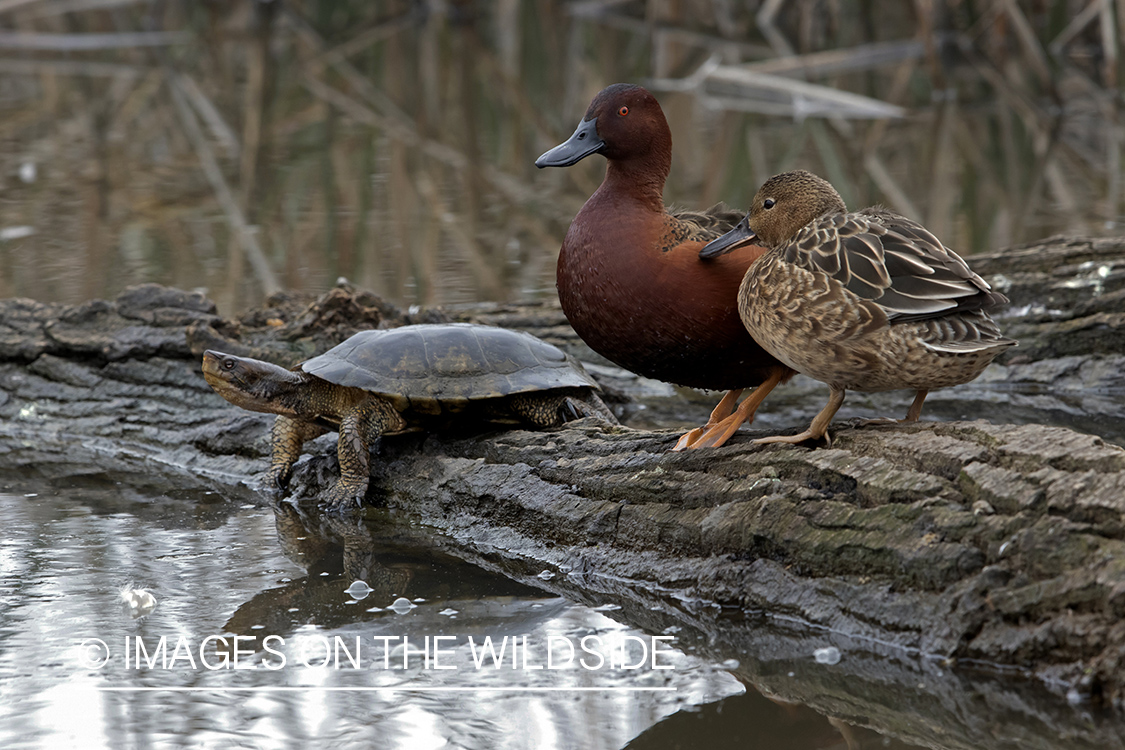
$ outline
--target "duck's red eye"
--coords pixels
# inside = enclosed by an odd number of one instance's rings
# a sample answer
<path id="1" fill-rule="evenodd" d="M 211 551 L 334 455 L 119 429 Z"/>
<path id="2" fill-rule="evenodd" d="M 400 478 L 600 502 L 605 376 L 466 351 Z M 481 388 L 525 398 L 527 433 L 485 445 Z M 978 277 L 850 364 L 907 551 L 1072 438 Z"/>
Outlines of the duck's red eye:
<path id="1" fill-rule="evenodd" d="M 619 108 L 618 113 L 619 116 L 625 116 L 629 113 L 629 109 L 627 106 L 623 106 Z"/>

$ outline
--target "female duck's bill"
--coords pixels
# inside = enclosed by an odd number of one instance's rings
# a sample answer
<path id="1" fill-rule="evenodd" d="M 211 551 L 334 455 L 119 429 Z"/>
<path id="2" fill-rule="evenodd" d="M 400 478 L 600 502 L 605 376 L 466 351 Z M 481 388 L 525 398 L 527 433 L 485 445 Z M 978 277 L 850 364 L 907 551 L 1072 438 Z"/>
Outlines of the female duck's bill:
<path id="1" fill-rule="evenodd" d="M 755 441 L 796 443 L 825 436 L 830 420 L 842 403 L 846 390 L 875 391 L 913 389 L 917 395 L 904 421 L 917 421 L 928 391 L 971 381 L 1015 341 L 1003 336 L 987 311 L 1008 301 L 919 223 L 877 206 L 849 214 L 839 194 L 824 180 L 806 171 L 778 174 L 758 189 L 749 213 L 729 233 L 709 243 L 700 253 L 701 258 L 717 258 L 752 241 L 768 247 L 769 251 L 748 269 L 737 296 L 740 316 L 751 336 L 782 363 L 831 386 L 830 401 L 806 431 L 794 436 L 775 436 Z"/>
<path id="2" fill-rule="evenodd" d="M 709 260 L 725 254 L 743 246 L 756 243 L 758 238 L 749 225 L 749 214 L 747 214 L 730 231 L 718 238 L 709 242 L 699 253 L 700 259 Z"/>
<path id="3" fill-rule="evenodd" d="M 699 261 L 699 249 L 733 227 L 742 214 L 720 205 L 704 211 L 669 210 L 663 203 L 663 188 L 671 166 L 672 137 L 659 102 L 646 89 L 631 84 L 615 84 L 597 93 L 571 138 L 540 156 L 536 166 L 569 166 L 594 153 L 607 158 L 606 178 L 571 223 L 558 256 L 557 285 L 562 308 L 573 328 L 589 347 L 615 364 L 646 377 L 700 389 L 728 391 L 704 426 L 682 436 L 676 448 L 720 446 L 752 415 L 771 388 L 794 374 L 754 342 L 740 321 L 736 305 L 738 287 L 748 267 L 765 249 L 749 245 L 709 262 Z M 757 390 L 735 409 L 743 389 L 755 386 Z"/>

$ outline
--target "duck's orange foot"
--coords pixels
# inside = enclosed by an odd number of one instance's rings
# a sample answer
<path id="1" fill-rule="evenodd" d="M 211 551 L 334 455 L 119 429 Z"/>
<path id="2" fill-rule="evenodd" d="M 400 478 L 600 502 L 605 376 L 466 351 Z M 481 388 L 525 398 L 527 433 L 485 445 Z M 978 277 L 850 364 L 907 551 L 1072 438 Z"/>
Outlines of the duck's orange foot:
<path id="1" fill-rule="evenodd" d="M 738 429 L 744 420 L 740 414 L 736 413 L 718 422 L 708 424 L 690 431 L 682 436 L 672 450 L 679 451 L 708 447 L 718 447 L 724 444 Z"/>
<path id="2" fill-rule="evenodd" d="M 705 427 L 699 427 L 691 430 L 680 437 L 676 444 L 671 451 L 683 451 L 694 447 L 697 442 L 703 435 L 705 431 Z"/>
<path id="3" fill-rule="evenodd" d="M 723 446 L 743 423 L 752 422 L 757 409 L 774 387 L 791 374 L 786 368 L 779 366 L 772 370 L 766 380 L 736 408 L 733 407 L 741 393 L 741 389 L 728 392 L 713 412 L 701 436 L 696 436 L 696 429 L 683 436 L 675 449 L 682 450 L 680 445 L 687 441 L 686 446 L 692 449 Z"/>
<path id="4" fill-rule="evenodd" d="M 739 410 L 728 417 L 713 425 L 693 444 L 692 448 L 719 447 L 726 443 L 746 420 L 747 416 Z M 748 416 L 752 420 L 752 413 Z"/>
<path id="5" fill-rule="evenodd" d="M 681 451 L 702 446 L 698 444 L 701 438 L 705 437 L 734 412 L 737 400 L 743 389 L 735 389 L 727 392 L 712 412 L 706 425 L 692 430 L 682 436 L 672 450 Z"/>

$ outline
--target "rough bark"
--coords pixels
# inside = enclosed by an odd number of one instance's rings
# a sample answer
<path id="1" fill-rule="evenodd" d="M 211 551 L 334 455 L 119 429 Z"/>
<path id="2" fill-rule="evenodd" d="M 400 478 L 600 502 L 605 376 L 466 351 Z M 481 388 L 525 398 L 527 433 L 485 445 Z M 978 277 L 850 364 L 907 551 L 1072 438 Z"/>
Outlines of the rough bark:
<path id="1" fill-rule="evenodd" d="M 369 502 L 408 513 L 448 533 L 461 555 L 567 573 L 549 585 L 575 596 L 615 602 L 641 627 L 690 622 L 711 643 L 736 649 L 747 679 L 793 699 L 812 699 L 771 672 L 763 641 L 750 643 L 755 628 L 703 617 L 711 604 L 753 612 L 773 623 L 847 639 L 858 655 L 843 673 L 893 692 L 903 692 L 880 659 L 916 664 L 934 684 L 939 663 L 1000 665 L 1037 678 L 1056 689 L 1122 705 L 1125 684 L 1125 451 L 1094 436 L 1055 426 L 956 421 L 862 428 L 836 424 L 831 447 L 751 446 L 743 434 L 723 449 L 672 454 L 675 430 L 609 429 L 584 421 L 558 431 L 410 436 L 385 440 L 376 457 Z M 327 348 L 358 329 L 379 325 L 461 318 L 522 328 L 583 354 L 557 306 L 482 306 L 405 315 L 371 295 L 340 286 L 316 301 L 281 295 L 236 321 L 222 320 L 204 297 L 150 285 L 131 289 L 116 300 L 66 307 L 19 300 L 0 301 L 0 466 L 75 464 L 203 478 L 229 495 L 257 497 L 248 487 L 263 468 L 269 417 L 237 411 L 213 394 L 198 374 L 198 356 L 207 346 L 292 362 Z M 974 266 L 1013 298 L 1003 327 L 1022 344 L 964 394 L 1000 394 L 1031 414 L 1059 403 L 1092 431 L 1119 429 L 1125 392 L 1125 241 L 1059 239 L 974 259 Z M 332 437 L 325 436 L 299 465 L 292 484 L 297 498 L 316 498 L 337 476 Z M 866 715 L 879 713 L 839 685 L 819 698 L 823 705 Z M 627 414 L 637 407 L 627 396 L 665 392 L 619 373 L 610 379 Z M 958 689 L 949 687 L 940 710 L 957 714 Z M 1084 741 L 1091 747 L 1113 747 L 1091 729 Z M 825 393 L 819 387 L 805 414 L 819 410 Z M 649 610 L 678 598 L 693 605 Z M 800 637 L 789 634 L 776 641 L 791 647 Z M 705 418 L 705 407 L 684 410 Z M 789 425 L 804 427 L 804 412 Z M 973 746 L 963 737 L 948 746 Z"/>

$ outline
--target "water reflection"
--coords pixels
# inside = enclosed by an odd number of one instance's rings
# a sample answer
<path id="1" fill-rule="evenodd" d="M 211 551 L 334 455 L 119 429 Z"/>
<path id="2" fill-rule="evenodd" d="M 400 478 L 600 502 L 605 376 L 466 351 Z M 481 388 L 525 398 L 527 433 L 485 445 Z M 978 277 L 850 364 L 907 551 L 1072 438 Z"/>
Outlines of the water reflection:
<path id="1" fill-rule="evenodd" d="M 319 628 L 341 628 L 360 621 L 391 620 L 425 602 L 427 612 L 437 612 L 427 623 L 447 632 L 456 620 L 471 620 L 471 631 L 518 636 L 528 624 L 557 615 L 563 600 L 543 591 L 473 567 L 435 550 L 404 546 L 392 534 L 361 519 L 308 515 L 290 503 L 280 502 L 272 506 L 280 549 L 287 559 L 305 570 L 305 575 L 259 593 L 238 608 L 224 626 L 224 631 L 259 638 L 259 633 L 286 636 L 312 623 Z M 367 584 L 361 599 L 350 591 L 352 582 Z M 391 608 L 401 598 L 416 606 Z M 504 620 L 513 621 L 501 628 Z M 424 613 L 412 613 L 414 619 Z"/>
<path id="2" fill-rule="evenodd" d="M 17 32 L 0 45 L 0 137 L 0 295 L 67 301 L 112 297 L 126 285 L 148 280 L 209 289 L 226 315 L 247 308 L 276 286 L 322 292 L 342 274 L 400 304 L 553 297 L 553 259 L 569 220 L 600 179 L 598 160 L 553 174 L 536 173 L 533 158 L 569 134 L 592 94 L 614 80 L 644 81 L 659 91 L 677 144 L 666 199 L 686 205 L 744 204 L 766 175 L 792 167 L 808 167 L 832 179 L 852 207 L 881 202 L 925 223 L 950 245 L 966 254 L 1060 232 L 1119 233 L 1123 198 L 1119 36 L 1110 3 L 760 3 L 601 1 L 532 3 L 297 0 L 286 2 L 55 4 L 33 0 L 5 5 L 0 20 Z"/>
<path id="3" fill-rule="evenodd" d="M 205 746 L 232 741 L 268 746 L 328 739 L 347 746 L 510 748 L 672 748 L 694 746 L 863 747 L 1022 748 L 1123 748 L 1120 718 L 1096 713 L 1036 686 L 990 674 L 978 675 L 873 642 L 759 613 L 724 612 L 706 603 L 674 599 L 635 584 L 573 569 L 541 576 L 541 563 L 457 547 L 387 510 L 373 510 L 363 521 L 326 520 L 284 503 L 270 510 L 188 487 L 157 486 L 158 480 L 99 474 L 89 469 L 54 467 L 55 480 L 7 469 L 0 473 L 0 692 L 0 745 L 46 747 Z M 118 595 L 124 587 L 147 589 L 159 600 L 151 614 L 134 619 Z M 590 669 L 568 661 L 565 646 L 586 639 L 608 662 Z M 84 638 L 104 640 L 111 658 L 101 669 L 89 661 Z M 839 663 L 818 664 L 813 654 L 826 646 L 840 650 Z M 357 577 L 369 585 L 362 599 L 348 593 Z M 540 670 L 549 658 L 566 668 Z M 243 669 L 228 668 L 236 650 Z M 673 669 L 652 669 L 652 658 Z"/>
<path id="4" fill-rule="evenodd" d="M 884 749 L 895 750 L 909 750 L 920 747 L 838 719 L 827 719 L 803 705 L 769 698 L 752 691 L 701 706 L 698 710 L 678 712 L 647 730 L 626 745 L 627 750 L 686 750 L 703 747 L 713 750 L 743 750 L 760 746 L 772 750 L 793 750 L 811 748 L 838 748 L 842 750 Z"/>
<path id="5" fill-rule="evenodd" d="M 199 746 L 236 739 L 258 746 L 313 740 L 392 747 L 619 747 L 674 712 L 743 692 L 742 685 L 715 664 L 670 648 L 668 674 L 634 670 L 546 670 L 520 665 L 479 666 L 466 638 L 526 639 L 541 660 L 546 639 L 572 640 L 596 634 L 609 648 L 645 634 L 549 592 L 461 563 L 424 541 L 425 533 L 378 520 L 369 524 L 310 521 L 290 506 L 279 506 L 276 520 L 260 507 L 224 507 L 222 525 L 197 528 L 187 498 L 151 497 L 179 521 L 159 526 L 137 514 L 114 510 L 118 495 L 133 493 L 126 484 L 55 488 L 6 474 L 0 484 L 0 518 L 5 526 L 0 597 L 0 694 L 0 743 L 5 747 L 114 747 L 169 744 Z M 375 643 L 390 643 L 389 659 L 365 657 L 360 668 L 320 666 L 322 642 Z M 209 634 L 256 636 L 239 644 L 241 661 L 257 669 L 206 669 L 221 662 L 222 648 L 196 647 Z M 134 620 L 118 599 L 121 582 L 142 583 L 160 602 L 149 616 Z M 97 637 L 110 646 L 111 661 L 100 670 L 83 661 L 82 640 Z M 421 655 L 426 640 L 448 634 L 440 659 L 449 670 L 427 667 Z M 265 667 L 278 654 L 258 648 L 266 632 L 285 641 L 274 647 L 291 659 L 283 669 Z M 358 602 L 344 591 L 358 574 L 369 579 L 372 591 Z M 180 692 L 95 692 L 106 687 L 178 688 Z M 410 597 L 413 607 L 400 613 L 387 606 L 398 597 Z M 259 688 L 260 692 L 220 692 L 232 686 Z M 168 647 L 159 656 L 155 646 L 163 635 Z M 406 654 L 395 639 L 411 638 Z M 146 649 L 137 668 L 138 638 Z M 382 688 L 358 693 L 344 688 Z"/>

